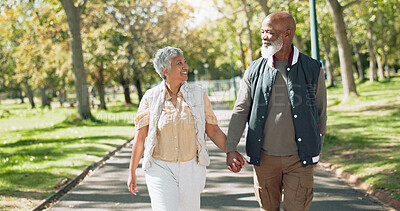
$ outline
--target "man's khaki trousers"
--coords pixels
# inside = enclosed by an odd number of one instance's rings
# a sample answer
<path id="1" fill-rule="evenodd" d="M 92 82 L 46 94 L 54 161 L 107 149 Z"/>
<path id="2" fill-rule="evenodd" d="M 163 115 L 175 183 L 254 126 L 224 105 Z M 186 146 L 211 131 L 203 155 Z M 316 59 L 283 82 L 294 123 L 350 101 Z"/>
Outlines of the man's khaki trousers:
<path id="1" fill-rule="evenodd" d="M 285 211 L 299 211 L 308 210 L 311 204 L 313 197 L 313 179 L 314 165 L 302 167 L 298 155 L 282 156 L 273 156 L 262 153 L 261 162 L 261 166 L 254 166 L 254 181 L 255 195 L 260 205 L 261 210 L 274 211 L 280 210 L 280 204 L 282 200 L 282 188 L 284 191 L 284 195 L 283 206 Z"/>

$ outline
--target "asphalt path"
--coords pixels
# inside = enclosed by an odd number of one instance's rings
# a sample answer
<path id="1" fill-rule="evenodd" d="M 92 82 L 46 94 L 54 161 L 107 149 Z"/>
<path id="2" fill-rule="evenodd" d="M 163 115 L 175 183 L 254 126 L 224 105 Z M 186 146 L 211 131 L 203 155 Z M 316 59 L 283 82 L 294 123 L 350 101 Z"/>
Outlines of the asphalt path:
<path id="1" fill-rule="evenodd" d="M 139 194 L 135 196 L 129 193 L 126 182 L 129 173 L 128 171 L 131 149 L 130 143 L 127 147 L 123 148 L 107 161 L 104 165 L 93 172 L 78 185 L 66 194 L 56 203 L 48 209 L 53 211 L 68 210 L 140 210 L 147 211 L 151 210 L 149 197 L 144 178 L 144 173 L 140 164 L 137 170 Z M 208 146 L 211 159 L 211 164 L 207 169 L 207 180 L 205 189 L 201 196 L 201 210 L 242 210 L 251 211 L 259 210 L 258 204 L 254 197 L 253 188 L 253 170 L 250 165 L 246 165 L 240 173 L 233 173 L 227 170 L 225 163 L 225 154 L 221 151 L 210 141 L 208 141 Z M 315 174 L 314 197 L 310 210 L 313 211 L 341 211 L 394 210 L 388 207 L 377 200 L 369 196 L 362 191 L 354 189 L 329 172 L 325 171 L 322 167 L 316 167 Z M 220 126 L 226 133 L 231 111 L 227 110 L 220 110 L 217 106 L 215 112 L 219 121 Z M 244 153 L 244 142 L 243 139 L 239 145 L 239 151 Z"/>

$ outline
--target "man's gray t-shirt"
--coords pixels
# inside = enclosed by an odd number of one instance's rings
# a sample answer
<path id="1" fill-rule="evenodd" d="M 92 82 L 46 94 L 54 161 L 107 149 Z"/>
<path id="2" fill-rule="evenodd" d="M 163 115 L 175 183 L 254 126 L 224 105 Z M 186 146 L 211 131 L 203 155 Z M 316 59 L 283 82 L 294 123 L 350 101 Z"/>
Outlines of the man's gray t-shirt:
<path id="1" fill-rule="evenodd" d="M 262 149 L 264 153 L 269 155 L 280 156 L 286 156 L 296 154 L 298 153 L 297 146 L 295 140 L 295 134 L 293 122 L 292 118 L 291 105 L 289 99 L 287 87 L 287 83 L 286 68 L 289 60 L 284 60 L 282 61 L 275 61 L 274 64 L 275 68 L 279 70 L 276 76 L 275 82 L 272 88 L 270 99 L 268 107 L 267 116 L 266 122 L 264 130 L 264 140 Z"/>

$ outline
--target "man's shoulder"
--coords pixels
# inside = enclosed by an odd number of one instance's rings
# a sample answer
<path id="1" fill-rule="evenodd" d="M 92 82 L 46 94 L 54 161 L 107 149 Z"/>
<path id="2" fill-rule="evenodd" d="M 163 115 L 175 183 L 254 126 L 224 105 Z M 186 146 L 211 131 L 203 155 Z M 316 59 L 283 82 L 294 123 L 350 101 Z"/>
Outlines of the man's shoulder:
<path id="1" fill-rule="evenodd" d="M 320 62 L 317 60 L 301 52 L 299 52 L 299 59 L 300 61 L 309 63 L 314 64 L 320 66 Z"/>
<path id="2" fill-rule="evenodd" d="M 261 57 L 258 59 L 253 61 L 249 64 L 248 71 L 248 75 L 250 78 L 255 76 L 259 74 L 260 68 L 263 64 L 267 64 L 267 59 L 266 59 L 262 57 Z"/>
<path id="3" fill-rule="evenodd" d="M 302 53 L 299 53 L 299 62 L 301 63 L 300 66 L 302 67 L 303 71 L 307 72 L 307 73 L 317 80 L 319 80 L 316 78 L 318 78 L 321 72 L 321 63 L 317 60 L 306 55 Z"/>
<path id="4" fill-rule="evenodd" d="M 257 59 L 251 62 L 250 61 L 249 68 L 252 68 L 257 66 L 264 62 L 268 62 L 266 61 L 268 60 L 262 57 L 261 57 Z"/>

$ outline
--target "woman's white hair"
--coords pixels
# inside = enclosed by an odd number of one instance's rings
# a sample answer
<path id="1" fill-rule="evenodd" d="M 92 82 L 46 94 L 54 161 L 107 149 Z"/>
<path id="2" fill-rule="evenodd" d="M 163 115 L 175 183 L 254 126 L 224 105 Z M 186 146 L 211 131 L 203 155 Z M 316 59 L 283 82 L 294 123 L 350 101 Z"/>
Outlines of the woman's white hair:
<path id="1" fill-rule="evenodd" d="M 171 66 L 171 58 L 181 55 L 183 55 L 183 51 L 181 49 L 169 46 L 163 48 L 158 50 L 153 60 L 153 64 L 156 71 L 160 76 L 161 78 L 165 80 L 165 76 L 161 70 L 163 68 L 170 70 Z"/>

